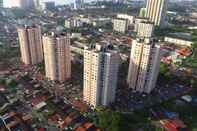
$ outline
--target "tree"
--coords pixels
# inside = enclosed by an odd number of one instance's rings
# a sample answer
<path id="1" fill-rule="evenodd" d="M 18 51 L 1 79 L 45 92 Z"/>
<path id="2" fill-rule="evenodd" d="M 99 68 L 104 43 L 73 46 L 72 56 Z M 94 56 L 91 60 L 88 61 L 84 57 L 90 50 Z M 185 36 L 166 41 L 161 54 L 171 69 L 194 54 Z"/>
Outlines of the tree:
<path id="1" fill-rule="evenodd" d="M 6 81 L 6 85 L 11 88 L 14 89 L 15 89 L 16 85 L 17 87 L 17 82 L 13 79 L 7 79 Z"/>
<path id="2" fill-rule="evenodd" d="M 39 71 L 39 73 L 40 71 L 43 75 L 45 70 L 44 62 L 40 63 L 37 65 L 37 67 Z"/>
<path id="3" fill-rule="evenodd" d="M 121 117 L 119 113 L 113 112 L 112 115 L 112 122 L 111 123 L 112 131 L 121 131 L 120 126 L 121 121 Z"/>
<path id="4" fill-rule="evenodd" d="M 0 84 L 5 85 L 6 83 L 5 79 L 1 78 L 0 79 Z"/>
<path id="5" fill-rule="evenodd" d="M 111 112 L 105 111 L 101 112 L 99 112 L 98 115 L 99 121 L 99 125 L 102 129 L 107 130 L 110 128 L 111 120 Z"/>
<path id="6" fill-rule="evenodd" d="M 163 63 L 161 63 L 160 66 L 160 72 L 161 74 L 165 74 L 170 71 L 169 70 L 169 69 L 167 65 Z"/>
<path id="7" fill-rule="evenodd" d="M 124 113 L 109 111 L 104 110 L 100 110 L 97 112 L 99 121 L 97 125 L 102 129 L 106 131 L 132 131 L 140 129 L 140 128 L 150 126 L 150 121 L 148 121 L 146 117 L 145 117 L 143 113 L 140 114 L 136 112 L 134 113 Z"/>

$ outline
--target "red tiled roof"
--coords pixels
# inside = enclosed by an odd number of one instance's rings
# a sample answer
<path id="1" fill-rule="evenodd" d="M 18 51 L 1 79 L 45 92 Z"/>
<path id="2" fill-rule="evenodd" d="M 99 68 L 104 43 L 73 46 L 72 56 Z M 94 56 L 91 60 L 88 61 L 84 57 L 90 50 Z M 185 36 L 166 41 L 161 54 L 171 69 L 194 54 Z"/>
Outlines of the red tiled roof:
<path id="1" fill-rule="evenodd" d="M 45 129 L 43 128 L 39 128 L 38 131 L 45 131 Z"/>
<path id="2" fill-rule="evenodd" d="M 87 130 L 82 127 L 79 127 L 74 131 L 85 131 Z"/>

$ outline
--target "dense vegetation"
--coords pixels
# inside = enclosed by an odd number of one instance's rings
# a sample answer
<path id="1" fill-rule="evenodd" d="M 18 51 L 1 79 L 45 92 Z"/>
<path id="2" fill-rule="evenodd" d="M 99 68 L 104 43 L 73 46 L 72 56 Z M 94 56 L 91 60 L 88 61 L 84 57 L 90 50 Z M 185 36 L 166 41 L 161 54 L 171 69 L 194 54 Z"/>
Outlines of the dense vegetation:
<path id="1" fill-rule="evenodd" d="M 141 129 L 144 131 L 163 131 L 159 128 L 155 128 L 157 127 L 152 126 L 151 122 L 151 118 L 147 117 L 149 116 L 147 112 L 148 111 L 143 110 L 136 112 L 122 112 L 122 113 L 109 110 L 99 109 L 97 107 L 96 114 L 96 118 L 95 115 L 89 115 L 90 118 L 94 120 L 95 125 L 105 130 L 106 131 L 136 131 L 140 129 Z"/>

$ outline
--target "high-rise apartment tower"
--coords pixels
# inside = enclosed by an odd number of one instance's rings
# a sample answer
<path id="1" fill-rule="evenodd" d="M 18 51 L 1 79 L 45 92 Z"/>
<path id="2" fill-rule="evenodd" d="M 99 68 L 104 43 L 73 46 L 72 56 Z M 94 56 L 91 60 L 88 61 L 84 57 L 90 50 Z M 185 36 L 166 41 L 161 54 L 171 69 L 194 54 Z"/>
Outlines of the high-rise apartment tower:
<path id="1" fill-rule="evenodd" d="M 129 69 L 127 82 L 129 86 L 129 88 L 131 88 L 137 91 L 141 92 L 150 93 L 155 87 L 159 71 L 160 63 L 160 46 L 154 43 L 156 42 L 150 38 L 146 39 L 138 39 L 137 37 L 137 39 L 133 41 L 132 46 L 131 52 Z"/>
<path id="2" fill-rule="evenodd" d="M 41 28 L 39 26 L 35 26 L 35 25 L 33 26 L 26 26 L 18 27 L 18 34 L 20 46 L 21 58 L 23 63 L 28 65 L 32 65 L 37 64 L 43 61 L 43 52 L 42 45 L 41 32 Z"/>
<path id="3" fill-rule="evenodd" d="M 90 105 L 94 107 L 99 106 L 107 106 L 115 100 L 116 87 L 117 85 L 118 73 L 120 58 L 119 53 L 113 50 L 111 50 L 101 47 L 101 45 L 96 45 L 96 48 L 86 48 L 84 51 L 84 86 L 83 97 L 85 102 Z"/>
<path id="4" fill-rule="evenodd" d="M 165 23 L 167 7 L 168 0 L 147 0 L 146 6 L 146 10 L 145 17 L 148 18 L 152 23 L 153 21 L 156 26 L 161 26 L 161 27 L 165 26 Z"/>
<path id="5" fill-rule="evenodd" d="M 49 34 L 45 34 L 43 37 L 43 45 L 44 53 L 45 65 L 45 69 L 46 77 L 51 80 L 56 81 L 63 82 L 66 80 L 71 78 L 71 68 L 70 43 L 70 36 L 65 34 L 58 34 L 53 33 Z"/>

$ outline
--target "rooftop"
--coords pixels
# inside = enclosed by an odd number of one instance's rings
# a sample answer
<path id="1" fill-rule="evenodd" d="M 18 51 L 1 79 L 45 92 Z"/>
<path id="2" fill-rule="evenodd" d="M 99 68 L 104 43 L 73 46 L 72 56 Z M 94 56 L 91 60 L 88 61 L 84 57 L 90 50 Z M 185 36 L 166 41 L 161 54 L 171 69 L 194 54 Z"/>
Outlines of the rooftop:
<path id="1" fill-rule="evenodd" d="M 36 24 L 32 25 L 23 25 L 18 27 L 18 29 L 35 29 L 39 27 L 39 25 L 34 25 Z"/>
<path id="2" fill-rule="evenodd" d="M 171 33 L 166 36 L 169 36 L 170 37 L 182 39 L 190 41 L 192 40 L 192 35 L 190 33 L 178 32 L 176 33 Z"/>
<path id="3" fill-rule="evenodd" d="M 51 33 L 46 33 L 42 36 L 50 38 L 57 39 L 65 37 L 69 37 L 69 34 L 64 32 L 59 33 L 55 32 L 49 32 Z"/>
<path id="4" fill-rule="evenodd" d="M 92 45 L 88 47 L 86 45 L 85 49 L 88 50 L 92 50 L 96 52 L 100 52 L 111 53 L 117 53 L 118 51 L 114 49 L 113 45 L 110 44 L 106 45 L 101 43 L 97 43 L 94 45 Z"/>

